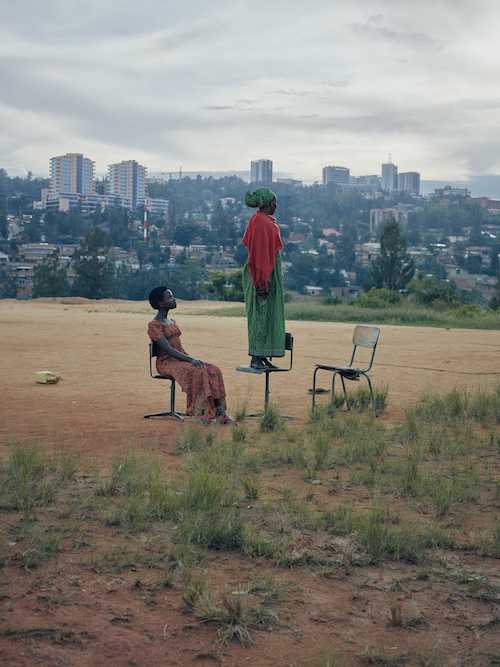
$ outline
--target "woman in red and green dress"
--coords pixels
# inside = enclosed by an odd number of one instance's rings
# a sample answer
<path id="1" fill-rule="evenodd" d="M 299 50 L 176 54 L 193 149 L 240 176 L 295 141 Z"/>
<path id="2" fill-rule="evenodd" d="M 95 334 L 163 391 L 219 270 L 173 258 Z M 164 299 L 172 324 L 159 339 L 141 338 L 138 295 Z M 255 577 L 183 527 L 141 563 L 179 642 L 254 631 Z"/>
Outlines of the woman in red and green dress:
<path id="1" fill-rule="evenodd" d="M 248 250 L 248 258 L 243 271 L 243 286 L 248 326 L 248 352 L 251 357 L 251 369 L 261 370 L 273 366 L 268 357 L 283 357 L 285 352 L 285 335 L 284 296 L 281 265 L 281 251 L 283 247 L 279 227 L 273 215 L 277 206 L 277 198 L 273 191 L 267 188 L 260 188 L 253 192 L 247 192 L 245 199 L 246 206 L 259 209 L 249 220 L 242 242 Z"/>

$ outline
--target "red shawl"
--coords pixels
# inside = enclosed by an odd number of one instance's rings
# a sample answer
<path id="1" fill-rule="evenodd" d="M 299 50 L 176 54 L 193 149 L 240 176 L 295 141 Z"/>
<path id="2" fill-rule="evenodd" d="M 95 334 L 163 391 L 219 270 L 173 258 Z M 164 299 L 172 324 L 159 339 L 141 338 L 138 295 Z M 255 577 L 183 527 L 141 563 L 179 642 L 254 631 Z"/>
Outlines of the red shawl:
<path id="1" fill-rule="evenodd" d="M 269 280 L 275 264 L 277 254 L 283 247 L 279 228 L 273 217 L 259 211 L 252 216 L 248 223 L 242 242 L 248 248 L 248 267 L 255 287 L 262 287 L 267 289 L 269 286 Z"/>

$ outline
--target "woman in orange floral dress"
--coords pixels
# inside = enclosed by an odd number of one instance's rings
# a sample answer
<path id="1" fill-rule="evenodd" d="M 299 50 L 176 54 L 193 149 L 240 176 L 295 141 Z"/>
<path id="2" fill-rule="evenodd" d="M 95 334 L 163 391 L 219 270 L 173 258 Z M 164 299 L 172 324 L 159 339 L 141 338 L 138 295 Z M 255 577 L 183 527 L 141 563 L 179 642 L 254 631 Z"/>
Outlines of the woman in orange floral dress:
<path id="1" fill-rule="evenodd" d="M 222 423 L 231 423 L 231 419 L 226 413 L 225 389 L 222 373 L 218 367 L 191 357 L 185 352 L 180 341 L 181 331 L 175 321 L 167 316 L 169 311 L 177 307 L 176 301 L 171 290 L 161 286 L 153 289 L 149 295 L 149 301 L 152 307 L 158 311 L 156 316 L 148 325 L 148 334 L 151 340 L 157 343 L 159 349 L 156 359 L 157 372 L 161 375 L 169 375 L 175 378 L 187 396 L 187 415 L 202 415 L 209 420 L 216 418 Z"/>

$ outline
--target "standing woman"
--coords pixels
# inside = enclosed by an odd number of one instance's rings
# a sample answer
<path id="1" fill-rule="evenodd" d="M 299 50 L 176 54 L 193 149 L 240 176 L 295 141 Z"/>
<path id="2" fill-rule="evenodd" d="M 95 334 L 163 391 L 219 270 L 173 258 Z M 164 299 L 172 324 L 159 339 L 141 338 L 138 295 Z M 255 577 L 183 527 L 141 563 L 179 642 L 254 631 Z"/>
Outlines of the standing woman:
<path id="1" fill-rule="evenodd" d="M 279 227 L 273 216 L 277 206 L 276 194 L 268 188 L 260 188 L 253 192 L 247 192 L 245 199 L 246 206 L 259 209 L 249 220 L 242 242 L 248 248 L 248 259 L 243 271 L 243 287 L 248 325 L 249 354 L 251 358 L 251 368 L 258 370 L 274 367 L 267 357 L 283 357 L 285 353 L 285 336 L 284 297 L 280 253 L 283 247 Z"/>

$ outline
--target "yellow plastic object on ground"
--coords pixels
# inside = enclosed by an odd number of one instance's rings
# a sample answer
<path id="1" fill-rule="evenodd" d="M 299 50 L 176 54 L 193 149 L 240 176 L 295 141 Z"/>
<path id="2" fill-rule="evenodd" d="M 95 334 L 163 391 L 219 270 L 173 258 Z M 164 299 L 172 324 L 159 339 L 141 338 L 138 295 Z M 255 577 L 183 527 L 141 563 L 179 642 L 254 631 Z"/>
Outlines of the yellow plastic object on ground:
<path id="1" fill-rule="evenodd" d="M 61 377 L 52 372 L 47 370 L 43 370 L 35 373 L 35 379 L 36 383 L 43 384 L 54 384 L 58 382 Z"/>

